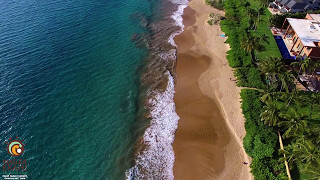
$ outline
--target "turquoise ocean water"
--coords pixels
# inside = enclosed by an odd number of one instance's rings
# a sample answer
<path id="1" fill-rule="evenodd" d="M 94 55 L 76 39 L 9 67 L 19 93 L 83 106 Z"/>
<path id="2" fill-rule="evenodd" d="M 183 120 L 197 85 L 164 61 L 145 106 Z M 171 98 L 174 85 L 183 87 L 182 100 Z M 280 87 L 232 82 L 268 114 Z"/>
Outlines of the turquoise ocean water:
<path id="1" fill-rule="evenodd" d="M 178 4 L 184 3 L 148 0 L 52 0 L 43 1 L 25 0 L 19 1 L 8 0 L 0 2 L 0 139 L 1 143 L 0 154 L 1 160 L 11 158 L 4 148 L 6 140 L 17 137 L 24 139 L 25 151 L 22 158 L 27 160 L 28 166 L 27 174 L 30 179 L 122 179 L 144 179 L 144 177 L 172 177 L 172 172 L 165 169 L 172 168 L 174 157 L 171 145 L 178 118 L 174 113 L 173 94 L 173 78 L 174 46 L 167 40 L 180 29 L 178 21 L 182 11 L 177 14 Z M 160 149 L 167 149 L 159 146 L 167 146 L 170 156 L 161 163 L 170 165 L 158 166 L 152 160 L 145 162 L 143 156 L 147 154 L 152 159 L 159 159 L 157 150 L 148 147 L 156 146 Z M 149 143 L 154 137 L 158 138 L 153 145 L 146 143 L 146 137 L 149 132 Z M 162 145 L 160 138 L 167 139 Z M 167 134 L 161 136 L 159 132 L 167 132 Z M 154 170 L 148 172 L 149 168 Z"/>

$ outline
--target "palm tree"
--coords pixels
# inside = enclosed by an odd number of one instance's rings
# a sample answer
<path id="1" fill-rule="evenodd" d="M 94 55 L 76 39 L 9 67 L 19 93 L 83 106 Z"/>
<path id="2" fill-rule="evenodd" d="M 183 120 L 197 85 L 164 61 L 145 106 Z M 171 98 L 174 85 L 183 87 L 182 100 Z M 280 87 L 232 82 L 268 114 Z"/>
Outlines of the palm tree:
<path id="1" fill-rule="evenodd" d="M 254 36 L 249 33 L 247 35 L 243 36 L 243 39 L 242 37 L 240 44 L 241 42 L 241 47 L 247 52 L 252 52 L 254 50 L 259 50 L 259 49 L 261 46 L 260 42 L 261 42 L 260 38 L 256 36 Z"/>
<path id="2" fill-rule="evenodd" d="M 267 8 L 269 1 L 270 0 L 259 0 L 260 4 L 261 4 L 261 8 L 265 9 L 266 8 Z"/>
<path id="3" fill-rule="evenodd" d="M 312 167 L 320 167 L 320 158 L 319 147 L 314 145 L 310 140 L 307 140 L 302 142 L 298 141 L 297 142 L 293 142 L 285 147 L 286 148 L 281 148 L 281 152 L 284 153 L 285 161 L 286 159 L 291 168 L 292 164 L 296 162 L 299 167 L 304 167 L 303 170 L 304 171 Z M 283 161 L 283 158 L 279 159 Z"/>
<path id="4" fill-rule="evenodd" d="M 312 93 L 311 95 L 310 102 L 311 100 L 310 104 L 311 102 L 310 110 L 311 108 L 310 113 L 310 118 L 311 120 L 313 110 L 314 110 L 315 105 L 318 101 L 319 104 L 320 100 L 320 95 L 317 93 Z"/>
<path id="5" fill-rule="evenodd" d="M 319 137 L 320 132 L 320 128 L 318 126 L 312 125 L 311 126 L 309 130 L 310 134 L 308 138 L 311 140 L 312 140 L 312 141 L 316 146 L 320 146 L 320 135 Z"/>
<path id="6" fill-rule="evenodd" d="M 254 25 L 253 23 L 254 27 L 255 32 L 256 30 L 256 29 L 261 21 L 262 21 L 262 19 L 260 15 L 261 14 L 263 14 L 264 8 L 260 8 L 257 12 L 257 17 L 256 15 L 253 19 Z"/>
<path id="7" fill-rule="evenodd" d="M 311 69 L 312 69 L 314 62 L 309 58 L 308 58 L 304 60 L 300 59 L 302 60 L 298 62 L 294 62 L 290 64 L 294 67 L 296 66 L 300 67 L 299 68 L 298 76 L 301 72 L 302 71 L 305 75 L 305 73 Z"/>
<path id="8" fill-rule="evenodd" d="M 290 155 L 288 158 L 290 159 L 288 160 L 290 160 L 294 157 L 289 153 L 287 152 L 290 152 L 291 148 L 291 146 L 288 146 L 290 147 L 286 149 L 288 150 L 285 150 L 283 144 L 280 132 L 278 131 L 279 142 L 280 146 L 280 152 L 282 152 L 283 156 L 284 157 L 279 159 L 280 161 L 284 161 L 284 162 L 286 169 L 288 178 L 289 180 L 293 179 L 291 177 L 289 165 L 293 164 L 291 163 L 292 164 L 288 164 L 293 161 L 291 161 L 288 161 L 287 157 L 287 155 Z"/>
<path id="9" fill-rule="evenodd" d="M 320 69 L 320 61 L 313 61 L 312 66 L 310 68 L 310 72 L 312 72 L 313 77 L 315 75 L 315 71 L 318 69 Z"/>
<path id="10" fill-rule="evenodd" d="M 248 23 L 250 27 L 250 21 L 252 22 L 252 26 L 251 29 L 254 29 L 256 31 L 257 26 L 258 26 L 262 19 L 260 15 L 262 13 L 261 10 L 261 9 L 257 11 L 257 10 L 250 8 L 248 10 L 247 8 Z"/>
<path id="11" fill-rule="evenodd" d="M 270 44 L 269 40 L 269 36 L 268 36 L 265 34 L 264 34 L 260 36 L 260 39 L 261 43 L 267 42 L 265 43 Z"/>
<path id="12" fill-rule="evenodd" d="M 262 112 L 260 115 L 261 119 L 264 123 L 264 124 L 268 124 L 270 126 L 276 126 L 279 122 L 280 120 L 279 115 L 279 111 L 276 106 L 274 102 L 267 102 L 265 106 L 263 107 Z"/>
<path id="13" fill-rule="evenodd" d="M 320 149 L 317 143 L 315 145 L 313 139 L 309 139 L 305 140 L 300 138 L 292 145 L 293 147 L 291 152 L 290 152 L 294 158 L 293 157 L 294 160 L 302 170 L 305 173 L 312 176 L 312 177 L 308 179 L 313 179 L 315 180 L 320 178 Z M 316 135 L 319 136 L 319 128 L 317 127 L 318 131 Z"/>
<path id="14" fill-rule="evenodd" d="M 293 102 L 295 104 L 299 106 L 304 102 L 308 102 L 309 101 L 308 97 L 301 95 L 300 95 L 298 90 L 297 89 L 293 89 L 290 93 L 281 93 L 280 99 L 284 101 L 286 104 L 286 108 L 284 109 L 288 109 L 289 105 Z"/>
<path id="15" fill-rule="evenodd" d="M 286 138 L 295 137 L 299 134 L 303 132 L 307 126 L 306 116 L 305 115 L 300 113 L 295 110 L 292 110 L 294 111 L 284 113 L 280 113 L 280 115 L 279 115 L 282 119 L 278 124 L 278 126 L 283 128 L 284 132 L 283 134 L 283 138 Z"/>
<path id="16" fill-rule="evenodd" d="M 277 98 L 278 92 L 275 92 L 273 87 L 268 85 L 263 89 L 258 89 L 258 91 L 262 93 L 262 95 L 260 99 L 263 103 L 270 102 L 268 101 L 273 101 L 273 100 L 276 96 Z"/>
<path id="17" fill-rule="evenodd" d="M 311 176 L 313 177 L 310 177 L 306 180 L 319 180 L 320 178 L 320 166 L 307 166 L 301 171 L 304 172 L 305 174 L 309 174 L 307 175 Z"/>
<path id="18" fill-rule="evenodd" d="M 250 21 L 254 19 L 254 17 L 258 16 L 257 15 L 257 11 L 254 10 L 254 9 L 248 8 L 250 9 L 247 9 L 248 23 L 248 30 L 249 32 L 250 22 Z"/>
<path id="19" fill-rule="evenodd" d="M 280 72 L 284 69 L 284 65 L 282 61 L 280 60 L 282 59 L 272 57 L 268 57 L 270 58 L 262 59 L 259 63 L 259 68 L 261 72 L 266 73 L 270 73 L 275 72 L 279 73 Z"/>
<path id="20" fill-rule="evenodd" d="M 319 166 L 320 164 L 319 147 L 314 145 L 310 140 L 308 140 L 303 142 L 299 142 L 299 141 L 294 144 L 293 152 L 292 153 L 297 157 L 296 161 L 297 161 L 300 163 L 302 163 L 308 166 L 310 165 L 315 166 Z"/>
<path id="21" fill-rule="evenodd" d="M 279 85 L 275 83 L 278 81 L 278 77 L 281 72 L 285 71 L 284 65 L 282 61 L 280 59 L 271 57 L 270 58 L 264 59 L 261 60 L 258 65 L 259 70 L 266 75 L 266 76 L 268 83 L 270 83 L 273 88 L 277 87 Z"/>
<path id="22" fill-rule="evenodd" d="M 281 86 L 280 93 L 284 87 L 284 89 L 285 89 L 288 94 L 289 91 L 289 85 L 293 85 L 295 83 L 293 83 L 295 79 L 294 75 L 291 72 L 287 71 L 281 71 L 283 72 L 279 73 L 279 77 L 281 82 Z"/>
<path id="23" fill-rule="evenodd" d="M 296 158 L 295 155 L 291 152 L 293 152 L 294 146 L 291 144 L 286 145 L 288 146 L 283 147 L 281 136 L 279 132 L 278 132 L 280 144 L 281 147 L 282 145 L 280 152 L 284 154 L 284 158 L 280 158 L 279 160 L 281 161 L 285 161 L 285 159 L 290 167 L 290 170 L 293 166 L 293 164 L 296 160 Z"/>

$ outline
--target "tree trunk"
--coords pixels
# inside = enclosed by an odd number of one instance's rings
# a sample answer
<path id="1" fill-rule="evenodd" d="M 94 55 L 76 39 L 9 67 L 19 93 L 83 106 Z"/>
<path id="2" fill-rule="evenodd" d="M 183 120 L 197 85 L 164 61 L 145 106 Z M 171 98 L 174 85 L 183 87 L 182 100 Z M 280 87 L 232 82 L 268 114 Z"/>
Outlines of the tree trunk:
<path id="1" fill-rule="evenodd" d="M 290 172 L 288 163 L 286 159 L 286 156 L 283 152 L 283 154 L 285 161 L 285 165 L 287 173 L 288 179 L 291 180 L 292 180 Z M 279 131 L 278 130 L 279 141 L 281 150 L 285 150 L 284 149 L 281 136 Z"/>
<path id="2" fill-rule="evenodd" d="M 291 96 L 286 107 L 287 110 L 289 105 L 290 104 L 292 99 L 294 98 L 292 97 Z"/>
<path id="3" fill-rule="evenodd" d="M 253 50 L 250 52 L 253 63 L 256 64 L 256 60 L 254 52 L 254 50 Z"/>
<path id="4" fill-rule="evenodd" d="M 310 120 L 312 118 L 312 114 L 314 103 L 314 101 L 313 101 L 310 108 L 311 109 L 310 114 L 310 118 L 309 116 Z"/>
<path id="5" fill-rule="evenodd" d="M 302 69 L 302 68 L 301 64 L 300 67 L 297 79 L 298 79 Z"/>
<path id="6" fill-rule="evenodd" d="M 258 24 L 259 24 L 260 12 L 258 12 L 258 18 L 256 23 L 255 24 L 255 32 Z"/>

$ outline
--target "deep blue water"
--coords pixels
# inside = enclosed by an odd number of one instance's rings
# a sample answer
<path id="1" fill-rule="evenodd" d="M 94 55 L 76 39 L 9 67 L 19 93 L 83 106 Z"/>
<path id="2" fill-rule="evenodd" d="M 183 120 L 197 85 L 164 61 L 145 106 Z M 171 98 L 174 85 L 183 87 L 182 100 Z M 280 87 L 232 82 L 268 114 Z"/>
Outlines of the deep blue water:
<path id="1" fill-rule="evenodd" d="M 147 18 L 151 15 L 153 2 L 148 0 L 52 0 L 40 1 L 22 0 L 18 1 L 10 0 L 2 0 L 0 4 L 0 137 L 1 142 L 0 155 L 1 159 L 11 158 L 4 149 L 4 141 L 18 136 L 24 140 L 25 146 L 25 152 L 21 158 L 27 159 L 28 165 L 27 175 L 32 179 L 124 179 L 124 170 L 130 166 L 133 146 L 135 141 L 132 130 L 138 112 L 137 99 L 139 95 L 140 71 L 147 53 L 145 48 L 137 47 L 131 40 L 132 34 L 147 32 L 136 18 L 132 18 L 132 14 L 138 13 Z"/>

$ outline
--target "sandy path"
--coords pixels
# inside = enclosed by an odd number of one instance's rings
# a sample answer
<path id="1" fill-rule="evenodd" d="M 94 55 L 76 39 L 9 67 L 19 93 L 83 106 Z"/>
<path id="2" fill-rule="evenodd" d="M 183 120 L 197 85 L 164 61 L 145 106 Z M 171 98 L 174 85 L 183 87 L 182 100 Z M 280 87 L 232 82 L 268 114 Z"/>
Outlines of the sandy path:
<path id="1" fill-rule="evenodd" d="M 232 69 L 227 65 L 226 54 L 228 47 L 224 42 L 226 38 L 218 37 L 221 32 L 218 25 L 209 26 L 206 22 L 211 11 L 222 15 L 224 13 L 204 5 L 203 0 L 192 0 L 184 12 L 184 19 L 185 31 L 174 39 L 178 46 L 177 63 L 176 72 L 177 70 L 176 92 L 175 96 L 176 110 L 180 118 L 173 146 L 176 158 L 174 168 L 174 173 L 175 179 L 190 180 L 214 179 L 229 180 L 239 179 L 244 180 L 252 179 L 249 166 L 242 163 L 249 161 L 247 156 L 244 152 L 242 145 L 242 139 L 245 135 L 244 124 L 244 119 L 240 107 L 240 100 L 239 89 L 236 85 L 230 78 L 234 79 Z"/>

